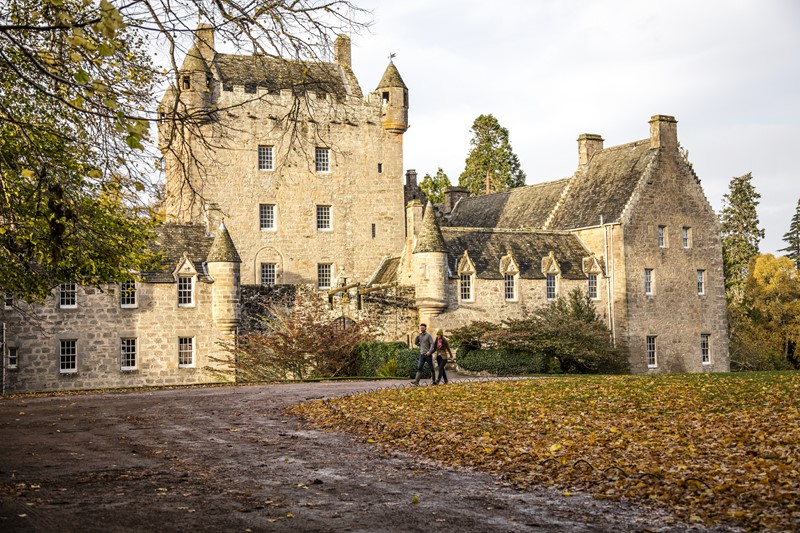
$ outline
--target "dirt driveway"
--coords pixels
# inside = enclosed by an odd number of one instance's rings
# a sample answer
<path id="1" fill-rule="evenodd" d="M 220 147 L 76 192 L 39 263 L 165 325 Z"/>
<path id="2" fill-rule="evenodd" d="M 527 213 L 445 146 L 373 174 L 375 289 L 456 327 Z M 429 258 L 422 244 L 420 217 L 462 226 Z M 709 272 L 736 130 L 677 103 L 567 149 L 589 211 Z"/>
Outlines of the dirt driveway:
<path id="1" fill-rule="evenodd" d="M 284 384 L 0 399 L 0 531 L 550 531 L 685 531 L 685 526 L 671 525 L 652 511 L 545 490 L 521 492 L 499 484 L 488 475 L 446 467 L 398 453 L 386 454 L 378 447 L 343 434 L 319 431 L 284 413 L 285 407 L 294 403 L 380 387 L 380 382 L 336 382 L 309 384 Z"/>

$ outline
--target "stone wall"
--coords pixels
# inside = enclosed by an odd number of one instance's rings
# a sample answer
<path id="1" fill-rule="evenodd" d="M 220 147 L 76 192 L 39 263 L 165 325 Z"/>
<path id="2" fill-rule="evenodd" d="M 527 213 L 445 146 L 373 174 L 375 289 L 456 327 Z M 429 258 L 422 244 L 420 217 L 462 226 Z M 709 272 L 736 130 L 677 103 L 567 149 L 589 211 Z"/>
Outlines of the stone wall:
<path id="1" fill-rule="evenodd" d="M 7 346 L 18 348 L 19 358 L 18 369 L 6 371 L 6 391 L 54 390 L 188 384 L 218 381 L 203 368 L 212 363 L 208 357 L 215 349 L 220 333 L 211 319 L 211 283 L 197 282 L 195 286 L 194 307 L 178 307 L 176 285 L 172 283 L 154 284 L 139 284 L 137 292 L 138 308 L 126 309 L 120 308 L 118 287 L 113 285 L 99 289 L 78 287 L 77 309 L 60 309 L 52 298 L 43 306 L 30 307 L 23 304 L 19 309 L 2 311 L 2 319 L 6 326 Z M 77 373 L 61 373 L 59 369 L 59 352 L 61 339 L 77 341 Z M 137 338 L 137 369 L 121 370 L 121 338 Z M 178 368 L 178 337 L 193 337 L 195 345 L 194 364 L 192 368 Z"/>
<path id="2" fill-rule="evenodd" d="M 632 372 L 704 372 L 729 371 L 727 320 L 725 302 L 721 242 L 717 218 L 704 195 L 699 182 L 675 150 L 661 150 L 651 178 L 644 184 L 635 204 L 627 215 L 624 238 L 618 245 L 624 246 L 626 278 L 624 288 L 628 305 L 627 343 L 630 348 Z M 647 368 L 646 336 L 656 336 L 657 367 Z M 701 364 L 700 334 L 710 335 L 711 360 L 709 364 Z M 644 269 L 653 269 L 654 287 L 652 296 L 644 293 Z M 705 271 L 704 294 L 698 294 L 697 270 Z M 688 248 L 683 245 L 682 230 L 689 227 L 690 241 Z M 664 248 L 659 245 L 658 227 L 663 226 L 666 240 Z"/>

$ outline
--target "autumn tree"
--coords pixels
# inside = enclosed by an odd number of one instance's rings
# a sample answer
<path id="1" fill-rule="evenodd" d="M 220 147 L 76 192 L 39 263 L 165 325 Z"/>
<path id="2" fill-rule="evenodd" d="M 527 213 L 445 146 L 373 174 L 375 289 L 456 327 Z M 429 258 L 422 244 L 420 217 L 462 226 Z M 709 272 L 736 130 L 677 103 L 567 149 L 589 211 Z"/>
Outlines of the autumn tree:
<path id="1" fill-rule="evenodd" d="M 431 202 L 436 203 L 442 203 L 444 200 L 444 194 L 451 185 L 450 180 L 441 167 L 439 167 L 435 175 L 426 174 L 419 186 L 420 188 Z"/>
<path id="2" fill-rule="evenodd" d="M 786 252 L 786 256 L 792 260 L 799 269 L 800 267 L 800 200 L 798 200 L 796 211 L 791 221 L 789 230 L 783 237 L 783 241 L 787 243 L 787 246 L 779 251 Z"/>
<path id="3" fill-rule="evenodd" d="M 759 252 L 759 241 L 764 238 L 764 230 L 759 227 L 759 221 L 757 211 L 760 195 L 752 184 L 752 174 L 748 173 L 742 176 L 733 178 L 729 185 L 729 192 L 723 196 L 723 207 L 720 215 L 723 253 L 723 259 L 726 293 L 730 302 L 737 302 L 741 300 L 748 273 L 748 266 L 750 262 Z"/>
<path id="4" fill-rule="evenodd" d="M 497 192 L 524 185 L 526 176 L 522 170 L 517 156 L 513 151 L 510 144 L 508 130 L 500 125 L 498 121 L 492 114 L 480 116 L 476 118 L 471 128 L 473 136 L 470 142 L 470 150 L 465 162 L 465 168 L 459 178 L 459 185 L 466 188 L 474 195 L 485 194 L 487 190 L 486 183 L 488 179 L 491 192 Z"/>
<path id="5" fill-rule="evenodd" d="M 731 355 L 733 367 L 737 369 L 754 370 L 770 370 L 800 367 L 795 347 L 800 339 L 800 271 L 789 257 L 776 257 L 771 254 L 757 255 L 751 263 L 744 290 L 742 305 L 731 315 Z"/>
<path id="6" fill-rule="evenodd" d="M 146 251 L 150 237 L 147 205 L 151 202 L 149 192 L 157 180 L 161 153 L 149 131 L 156 120 L 157 92 L 170 84 L 179 94 L 178 67 L 190 44 L 198 19 L 210 24 L 221 40 L 236 49 L 246 49 L 269 57 L 302 58 L 317 62 L 327 57 L 334 34 L 365 27 L 358 19 L 363 12 L 346 0 L 319 1 L 313 0 L 239 3 L 234 0 L 189 0 L 175 4 L 151 0 L 116 1 L 52 0 L 7 0 L 0 4 L 0 291 L 28 301 L 41 301 L 55 284 L 68 279 L 92 285 L 116 280 L 147 268 L 150 259 Z M 209 114 L 181 107 L 168 115 L 173 125 L 202 141 Z M 170 143 L 184 143 L 185 135 L 168 139 L 161 149 L 181 151 Z"/>
<path id="7" fill-rule="evenodd" d="M 259 328 L 238 337 L 237 342 L 226 345 L 229 355 L 222 359 L 212 358 L 213 367 L 207 369 L 225 378 L 237 381 L 253 381 L 318 378 L 356 375 L 357 369 L 356 345 L 375 338 L 375 321 L 370 319 L 356 321 L 334 316 L 326 306 L 322 305 L 319 296 L 314 289 L 304 286 L 298 286 L 291 300 L 277 300 L 265 305 L 258 314 Z"/>

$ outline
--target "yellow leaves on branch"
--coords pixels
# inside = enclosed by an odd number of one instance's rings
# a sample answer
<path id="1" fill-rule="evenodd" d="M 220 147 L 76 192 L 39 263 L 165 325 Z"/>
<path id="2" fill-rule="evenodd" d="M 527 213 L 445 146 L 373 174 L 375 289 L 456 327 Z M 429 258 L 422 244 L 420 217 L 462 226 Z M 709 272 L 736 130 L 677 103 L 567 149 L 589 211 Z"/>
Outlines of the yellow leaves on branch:
<path id="1" fill-rule="evenodd" d="M 630 376 L 566 378 L 458 384 L 445 387 L 394 389 L 295 406 L 294 412 L 322 426 L 354 431 L 382 445 L 424 455 L 448 463 L 464 465 L 488 471 L 520 486 L 549 485 L 571 493 L 580 489 L 601 498 L 626 499 L 668 508 L 685 522 L 724 523 L 756 529 L 800 530 L 800 373 L 728 375 Z M 428 422 L 433 418 L 440 422 L 434 427 Z"/>

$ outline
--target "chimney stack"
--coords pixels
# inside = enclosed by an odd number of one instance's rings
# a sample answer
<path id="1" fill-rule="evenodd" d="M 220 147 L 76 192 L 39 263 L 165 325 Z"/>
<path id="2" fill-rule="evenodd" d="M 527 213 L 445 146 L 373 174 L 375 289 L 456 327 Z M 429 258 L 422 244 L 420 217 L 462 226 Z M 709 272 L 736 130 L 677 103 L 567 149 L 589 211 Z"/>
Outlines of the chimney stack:
<path id="1" fill-rule="evenodd" d="M 650 127 L 650 144 L 652 149 L 665 149 L 677 151 L 677 122 L 674 117 L 665 115 L 653 115 L 649 121 Z"/>
<path id="2" fill-rule="evenodd" d="M 195 46 L 207 64 L 211 64 L 214 58 L 215 53 L 214 30 L 213 25 L 206 23 L 202 23 L 197 26 L 195 34 Z"/>
<path id="3" fill-rule="evenodd" d="M 470 196 L 469 190 L 463 187 L 449 187 L 444 194 L 444 214 L 450 214 L 460 199 Z"/>
<path id="4" fill-rule="evenodd" d="M 581 134 L 578 139 L 579 147 L 579 165 L 583 166 L 587 165 L 595 153 L 602 150 L 604 140 L 600 135 L 594 134 Z"/>
<path id="5" fill-rule="evenodd" d="M 417 187 L 417 173 L 415 169 L 408 169 L 406 172 L 406 185 L 412 187 Z"/>
<path id="6" fill-rule="evenodd" d="M 339 34 L 334 43 L 334 62 L 342 67 L 351 68 L 351 39 L 347 36 L 343 34 Z"/>

